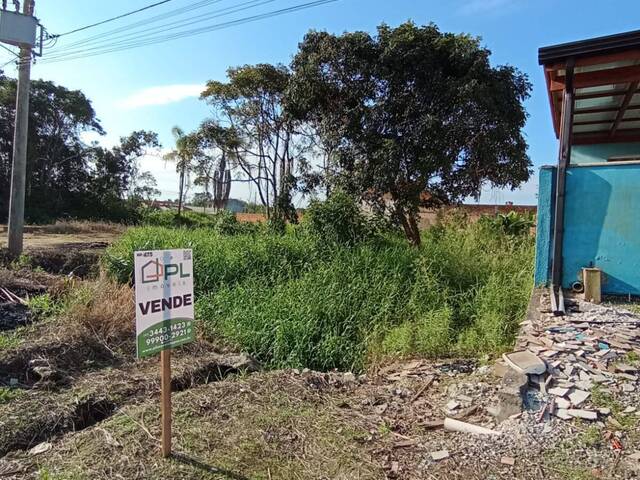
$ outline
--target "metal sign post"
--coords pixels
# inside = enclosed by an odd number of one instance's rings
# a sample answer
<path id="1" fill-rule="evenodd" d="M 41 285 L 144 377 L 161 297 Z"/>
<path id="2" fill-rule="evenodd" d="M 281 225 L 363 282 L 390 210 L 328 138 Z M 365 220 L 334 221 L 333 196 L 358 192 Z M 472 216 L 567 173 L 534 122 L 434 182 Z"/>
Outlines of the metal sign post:
<path id="1" fill-rule="evenodd" d="M 194 316 L 193 283 L 193 269 L 192 250 L 140 251 L 135 253 L 136 340 L 138 358 L 160 353 L 161 375 L 161 418 L 162 432 L 161 451 L 164 458 L 171 456 L 171 349 L 194 340 L 195 334 L 193 326 Z"/>

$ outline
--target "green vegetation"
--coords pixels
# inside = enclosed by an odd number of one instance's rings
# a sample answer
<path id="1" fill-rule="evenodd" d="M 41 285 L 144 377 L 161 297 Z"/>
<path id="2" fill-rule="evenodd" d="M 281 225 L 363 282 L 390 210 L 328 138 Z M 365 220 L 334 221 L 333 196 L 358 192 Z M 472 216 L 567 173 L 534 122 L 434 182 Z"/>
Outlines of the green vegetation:
<path id="1" fill-rule="evenodd" d="M 526 308 L 532 285 L 533 242 L 531 237 L 508 235 L 480 223 L 473 225 L 453 219 L 423 233 L 422 245 L 416 249 L 394 233 L 374 234 L 361 214 L 351 209 L 344 198 L 339 197 L 331 202 L 311 205 L 302 225 L 290 228 L 281 236 L 264 229 L 254 234 L 225 235 L 208 228 L 184 229 L 149 227 L 131 229 L 105 253 L 104 262 L 107 271 L 120 282 L 130 282 L 133 274 L 133 251 L 146 249 L 193 248 L 197 298 L 196 311 L 205 336 L 247 350 L 269 367 L 308 367 L 318 369 L 338 368 L 359 370 L 382 357 L 419 355 L 432 356 L 490 354 L 500 352 L 511 344 Z"/>
<path id="2" fill-rule="evenodd" d="M 21 395 L 23 392 L 22 390 L 6 387 L 0 387 L 0 405 L 4 403 L 8 403 L 15 398 Z"/>
<path id="3" fill-rule="evenodd" d="M 511 210 L 509 213 L 505 214 L 499 213 L 494 216 L 483 216 L 479 221 L 486 223 L 489 227 L 509 235 L 524 235 L 528 233 L 531 228 L 535 226 L 535 219 L 533 213 L 522 214 Z"/>
<path id="4" fill-rule="evenodd" d="M 251 233 L 259 229 L 259 225 L 238 222 L 234 213 L 225 210 L 215 214 L 211 214 L 189 211 L 183 211 L 179 216 L 173 211 L 165 211 L 146 209 L 142 209 L 140 215 L 140 224 L 148 226 L 175 227 L 194 228 L 210 228 L 221 234 L 230 235 L 240 233 Z"/>
<path id="5" fill-rule="evenodd" d="M 63 306 L 62 302 L 53 298 L 50 294 L 46 293 L 46 294 L 36 296 L 29 299 L 27 305 L 32 314 L 35 319 L 43 319 L 54 316 L 62 312 Z"/>

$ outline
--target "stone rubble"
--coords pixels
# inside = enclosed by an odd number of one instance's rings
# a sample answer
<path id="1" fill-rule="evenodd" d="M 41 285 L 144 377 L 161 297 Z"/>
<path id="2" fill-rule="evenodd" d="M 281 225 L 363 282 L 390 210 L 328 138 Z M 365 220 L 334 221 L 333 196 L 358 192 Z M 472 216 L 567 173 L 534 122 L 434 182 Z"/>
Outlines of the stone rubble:
<path id="1" fill-rule="evenodd" d="M 542 295 L 540 299 L 540 314 L 535 318 L 523 322 L 515 352 L 503 355 L 504 363 L 496 368 L 506 367 L 503 380 L 510 377 L 509 370 L 527 374 L 529 387 L 538 393 L 541 405 L 539 421 L 548 420 L 551 415 L 563 420 L 581 419 L 593 422 L 608 416 L 612 412 L 607 408 L 596 408 L 591 402 L 591 393 L 596 386 L 598 390 L 617 395 L 638 392 L 638 368 L 632 364 L 640 358 L 640 319 L 632 313 L 623 309 L 591 304 L 577 298 L 566 299 L 567 313 L 563 316 L 555 316 L 551 310 L 548 296 Z M 503 387 L 499 394 L 499 404 L 493 413 L 500 423 L 508 416 L 514 414 L 517 403 L 514 399 L 517 393 L 513 388 Z M 509 415 L 505 415 L 502 410 L 508 411 Z"/>

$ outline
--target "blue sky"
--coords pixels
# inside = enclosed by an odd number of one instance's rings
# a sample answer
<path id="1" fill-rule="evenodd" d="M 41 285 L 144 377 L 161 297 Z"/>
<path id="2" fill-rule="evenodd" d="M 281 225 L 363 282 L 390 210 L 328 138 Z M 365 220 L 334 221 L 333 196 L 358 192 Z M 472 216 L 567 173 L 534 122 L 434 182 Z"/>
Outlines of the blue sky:
<path id="1" fill-rule="evenodd" d="M 393 26 L 410 19 L 419 24 L 434 22 L 444 31 L 463 32 L 478 36 L 493 53 L 493 64 L 512 64 L 528 74 L 533 85 L 532 98 L 525 104 L 530 117 L 525 129 L 530 155 L 536 167 L 556 161 L 557 142 L 553 134 L 542 72 L 537 63 L 537 49 L 541 46 L 631 30 L 639 28 L 640 4 L 637 0 L 618 0 L 606 3 L 601 0 L 566 0 L 561 2 L 549 0 L 341 0 L 316 8 L 151 46 L 66 62 L 34 65 L 32 76 L 54 81 L 69 88 L 80 89 L 91 99 L 108 135 L 101 141 L 110 145 L 119 137 L 139 128 L 157 131 L 165 149 L 172 146 L 171 128 L 176 125 L 190 131 L 209 115 L 208 106 L 196 98 L 199 88 L 209 79 L 224 80 L 227 67 L 261 62 L 288 63 L 303 36 L 309 29 L 326 30 L 337 33 L 356 30 L 375 31 L 375 27 L 384 21 Z M 51 33 L 60 33 L 153 3 L 153 0 L 37 0 L 36 14 Z M 196 0 L 173 0 L 167 4 L 108 25 L 61 38 L 57 47 L 158 14 L 193 4 Z M 529 183 L 516 192 L 485 190 L 481 202 L 536 203 L 537 171 Z M 173 167 L 156 158 L 147 158 L 142 165 L 156 176 L 164 198 L 177 196 L 177 180 Z M 211 20 L 206 25 L 298 4 L 306 0 L 276 0 L 246 12 Z M 244 0 L 222 0 L 190 14 L 204 13 L 239 4 Z M 250 194 L 245 187 L 233 187 L 232 196 L 247 198 Z M 0 54 L 0 62 L 6 61 L 8 54 Z"/>

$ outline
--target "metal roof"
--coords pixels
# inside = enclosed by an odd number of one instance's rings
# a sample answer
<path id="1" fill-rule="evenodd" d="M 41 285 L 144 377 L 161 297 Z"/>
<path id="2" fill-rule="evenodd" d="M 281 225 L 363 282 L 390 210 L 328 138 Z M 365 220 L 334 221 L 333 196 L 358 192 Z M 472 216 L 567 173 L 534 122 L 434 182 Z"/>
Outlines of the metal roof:
<path id="1" fill-rule="evenodd" d="M 540 48 L 538 57 L 540 65 L 545 65 L 562 61 L 570 57 L 580 57 L 601 55 L 633 49 L 640 48 L 640 30 L 633 31 L 583 40 L 559 44 Z"/>

